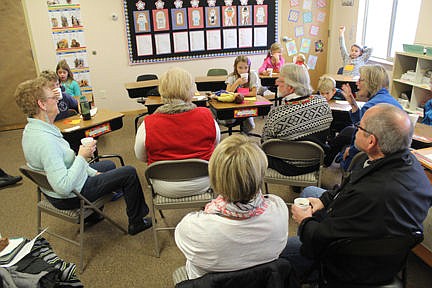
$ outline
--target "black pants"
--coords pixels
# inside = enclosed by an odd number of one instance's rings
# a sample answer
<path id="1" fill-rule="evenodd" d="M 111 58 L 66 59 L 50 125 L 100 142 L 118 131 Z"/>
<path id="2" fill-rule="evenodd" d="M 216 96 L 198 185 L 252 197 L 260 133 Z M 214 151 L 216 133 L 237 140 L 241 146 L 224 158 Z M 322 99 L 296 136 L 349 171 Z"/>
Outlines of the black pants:
<path id="1" fill-rule="evenodd" d="M 106 194 L 116 191 L 122 190 L 124 194 L 124 198 L 126 203 L 126 208 L 129 224 L 140 222 L 144 216 L 145 216 L 149 213 L 149 209 L 145 201 L 143 191 L 138 176 L 134 167 L 130 166 L 123 166 L 119 168 L 115 168 L 115 164 L 111 161 L 101 161 L 90 164 L 91 167 L 103 173 L 92 177 L 88 177 L 80 193 L 90 201 L 94 201 Z M 80 201 L 77 197 L 65 199 L 60 199 L 49 197 L 47 197 L 51 204 L 58 209 L 65 210 L 75 209 L 80 207 Z"/>

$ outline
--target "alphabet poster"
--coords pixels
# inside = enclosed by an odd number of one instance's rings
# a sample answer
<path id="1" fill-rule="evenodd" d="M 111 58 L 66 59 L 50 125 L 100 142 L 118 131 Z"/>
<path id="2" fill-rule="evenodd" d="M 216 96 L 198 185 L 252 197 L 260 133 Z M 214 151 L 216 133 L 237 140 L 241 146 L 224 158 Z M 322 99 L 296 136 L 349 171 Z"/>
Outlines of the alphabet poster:
<path id="1" fill-rule="evenodd" d="M 162 0 L 124 0 L 126 26 L 130 64 L 136 64 L 150 62 L 156 62 L 173 61 L 241 54 L 259 54 L 266 53 L 271 44 L 277 41 L 278 37 L 277 24 L 277 14 L 278 0 L 176 0 L 172 1 Z"/>

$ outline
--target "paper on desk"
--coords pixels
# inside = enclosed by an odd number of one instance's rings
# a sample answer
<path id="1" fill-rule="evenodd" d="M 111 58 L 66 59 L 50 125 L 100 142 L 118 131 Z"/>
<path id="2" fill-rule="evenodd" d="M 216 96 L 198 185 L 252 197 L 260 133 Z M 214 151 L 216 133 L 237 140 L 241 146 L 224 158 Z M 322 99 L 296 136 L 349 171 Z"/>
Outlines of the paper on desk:
<path id="1" fill-rule="evenodd" d="M 255 101 L 258 99 L 256 97 L 252 97 L 246 96 L 245 95 L 244 100 L 249 101 Z"/>
<path id="2" fill-rule="evenodd" d="M 37 238 L 45 232 L 48 228 L 46 228 L 42 231 L 35 237 L 30 241 L 24 245 L 14 258 L 7 264 L 1 265 L 1 267 L 10 267 L 14 265 L 28 254 L 29 254 Z"/>
<path id="3" fill-rule="evenodd" d="M 93 117 L 97 112 L 97 107 L 95 107 L 91 109 L 90 112 L 91 117 Z"/>
<path id="4" fill-rule="evenodd" d="M 199 101 L 205 100 L 206 98 L 206 96 L 194 96 L 193 99 Z"/>
<path id="5" fill-rule="evenodd" d="M 74 124 L 78 124 L 82 121 L 79 119 L 76 119 L 72 120 L 66 120 L 65 119 L 64 124 L 71 124 L 76 125 Z"/>

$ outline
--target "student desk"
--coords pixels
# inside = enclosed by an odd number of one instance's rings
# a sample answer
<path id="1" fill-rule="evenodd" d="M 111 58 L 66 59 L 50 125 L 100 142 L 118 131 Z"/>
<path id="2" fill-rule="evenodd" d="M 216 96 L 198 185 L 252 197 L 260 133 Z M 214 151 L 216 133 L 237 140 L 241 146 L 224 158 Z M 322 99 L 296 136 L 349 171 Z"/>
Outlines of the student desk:
<path id="1" fill-rule="evenodd" d="M 96 138 L 100 136 L 119 129 L 123 128 L 123 120 L 124 114 L 104 109 L 99 109 L 95 115 L 90 120 L 84 121 L 79 114 L 54 122 L 54 123 L 61 131 L 66 141 L 70 143 L 71 147 L 74 151 L 78 151 L 80 143 L 81 138 L 90 137 Z"/>
<path id="2" fill-rule="evenodd" d="M 141 81 L 135 82 L 125 83 L 125 87 L 128 92 L 130 98 L 133 98 L 144 97 L 147 95 L 147 91 L 151 89 L 156 88 L 159 86 L 160 80 L 158 79 L 154 79 L 156 80 L 151 80 Z"/>
<path id="3" fill-rule="evenodd" d="M 418 146 L 422 146 L 422 148 L 432 146 L 432 126 L 424 124 L 417 122 L 415 126 L 413 138 L 413 142 L 418 142 L 414 144 L 417 144 Z"/>
<path id="4" fill-rule="evenodd" d="M 332 112 L 333 119 L 331 125 L 331 129 L 332 137 L 334 137 L 336 133 L 341 131 L 344 128 L 348 126 L 353 124 L 349 113 L 347 113 L 351 110 L 351 106 L 347 101 L 339 100 L 332 100 L 328 102 Z M 361 109 L 365 102 L 356 101 L 360 109 Z"/>
<path id="5" fill-rule="evenodd" d="M 413 248 L 413 252 L 427 264 L 432 267 L 432 222 L 432 209 L 430 209 L 427 217 L 424 222 L 424 232 L 425 240 L 420 244 Z M 426 175 L 429 179 L 432 186 L 432 147 L 423 149 L 413 150 L 412 152 L 423 166 L 424 166 Z"/>
<path id="6" fill-rule="evenodd" d="M 261 81 L 261 85 L 263 86 L 267 86 L 269 89 L 271 91 L 275 93 L 275 97 L 272 99 L 270 100 L 275 102 L 275 106 L 277 106 L 279 101 L 279 106 L 281 103 L 281 99 L 283 98 L 278 98 L 277 94 L 277 90 L 276 79 L 279 78 L 279 73 L 272 73 L 272 74 L 267 76 L 261 75 L 259 75 L 259 77 Z"/>
<path id="7" fill-rule="evenodd" d="M 336 88 L 337 88 L 341 89 L 342 85 L 343 84 L 347 83 L 350 85 L 352 92 L 356 92 L 358 91 L 357 86 L 356 84 L 359 78 L 359 76 L 352 76 L 337 74 L 326 74 L 322 76 L 328 76 L 333 78 L 336 82 Z"/>
<path id="8" fill-rule="evenodd" d="M 159 107 L 163 105 L 163 104 L 162 100 L 160 96 L 148 96 L 144 104 L 147 108 L 148 112 L 148 114 L 153 114 L 155 110 Z M 200 96 L 194 96 L 191 101 L 199 107 L 206 107 L 207 105 L 207 101 L 208 99 L 206 95 L 207 92 L 200 92 Z"/>
<path id="9" fill-rule="evenodd" d="M 226 86 L 225 82 L 227 78 L 227 75 L 222 75 L 220 76 L 199 76 L 195 78 L 195 81 L 197 88 L 198 91 L 211 91 L 213 92 L 221 90 L 225 90 L 227 85 Z"/>
<path id="10" fill-rule="evenodd" d="M 261 96 L 257 95 L 258 96 L 249 98 L 256 98 L 256 100 L 248 100 L 249 97 L 245 97 L 243 103 L 239 104 L 233 103 L 220 102 L 212 98 L 209 102 L 210 109 L 211 109 L 219 120 L 226 120 L 236 118 L 244 118 L 249 117 L 264 116 L 269 113 L 270 109 L 273 104 L 265 98 Z"/>

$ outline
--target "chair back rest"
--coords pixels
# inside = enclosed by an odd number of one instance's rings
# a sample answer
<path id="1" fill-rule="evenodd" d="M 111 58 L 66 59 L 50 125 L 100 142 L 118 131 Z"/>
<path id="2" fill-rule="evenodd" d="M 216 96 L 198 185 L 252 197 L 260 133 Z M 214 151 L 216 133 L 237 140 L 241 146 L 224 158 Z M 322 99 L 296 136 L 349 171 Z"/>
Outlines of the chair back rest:
<path id="1" fill-rule="evenodd" d="M 423 234 L 419 232 L 412 235 L 398 236 L 388 236 L 376 239 L 365 238 L 359 239 L 354 239 L 350 238 L 337 240 L 331 243 L 327 248 L 321 258 L 321 270 L 323 278 L 329 283 L 377 284 L 389 282 L 405 267 L 408 254 L 412 248 L 423 240 Z"/>
<path id="2" fill-rule="evenodd" d="M 199 159 L 185 159 L 181 160 L 171 160 L 161 161 L 155 162 L 148 166 L 145 172 L 145 175 L 148 183 L 151 184 L 150 179 L 155 179 L 169 181 L 180 181 L 191 180 L 195 178 L 201 177 L 208 176 L 208 161 L 203 160 Z"/>
<path id="3" fill-rule="evenodd" d="M 129 98 L 144 98 L 150 96 L 158 96 L 160 95 L 158 91 L 158 86 L 150 86 L 148 87 L 137 88 L 131 89 L 127 89 Z M 136 82 L 140 82 L 144 81 L 157 80 L 158 76 L 154 74 L 145 74 L 137 76 Z"/>
<path id="4" fill-rule="evenodd" d="M 262 149 L 267 155 L 286 160 L 298 162 L 307 162 L 305 163 L 314 162 L 319 162 L 321 167 L 323 165 L 324 151 L 321 146 L 313 142 L 309 141 L 292 141 L 277 139 L 272 139 L 265 141 L 262 145 Z"/>
<path id="5" fill-rule="evenodd" d="M 361 167 L 368 157 L 366 153 L 362 151 L 360 151 L 354 156 L 347 170 L 345 172 L 342 167 L 342 179 L 341 183 L 342 183 L 348 178 L 352 171 L 356 169 Z"/>
<path id="6" fill-rule="evenodd" d="M 244 269 L 230 272 L 214 272 L 208 273 L 201 277 L 196 279 L 183 281 L 175 285 L 176 288 L 208 288 L 212 287 L 225 288 L 250 287 L 267 287 L 278 288 L 289 287 L 289 279 L 291 272 L 291 265 L 289 261 L 283 258 L 279 258 L 271 262 Z"/>
<path id="7" fill-rule="evenodd" d="M 54 191 L 54 190 L 48 181 L 46 173 L 42 171 L 35 170 L 25 165 L 22 165 L 19 169 L 22 174 L 28 178 L 33 182 L 39 187 L 50 191 Z"/>
<path id="8" fill-rule="evenodd" d="M 207 71 L 207 76 L 219 76 L 228 75 L 228 71 L 226 69 L 220 68 L 212 68 Z"/>
<path id="9" fill-rule="evenodd" d="M 154 74 L 144 74 L 142 75 L 138 75 L 136 79 L 137 82 L 151 80 L 157 80 L 158 78 L 158 76 Z"/>

